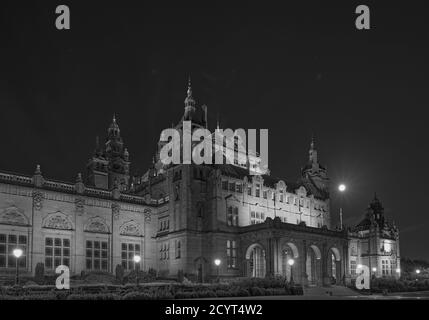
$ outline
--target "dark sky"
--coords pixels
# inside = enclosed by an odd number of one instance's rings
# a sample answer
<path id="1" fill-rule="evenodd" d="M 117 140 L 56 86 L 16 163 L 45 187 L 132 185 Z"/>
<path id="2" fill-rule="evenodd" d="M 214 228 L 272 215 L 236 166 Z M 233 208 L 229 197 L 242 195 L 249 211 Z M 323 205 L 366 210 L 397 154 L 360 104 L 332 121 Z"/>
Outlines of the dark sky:
<path id="1" fill-rule="evenodd" d="M 115 112 L 133 163 L 133 171 L 143 173 L 150 163 L 161 131 L 181 118 L 188 76 L 192 76 L 194 96 L 199 104 L 207 104 L 212 128 L 219 117 L 222 128 L 269 128 L 269 165 L 273 174 L 292 181 L 298 178 L 300 168 L 307 159 L 310 137 L 314 133 L 321 162 L 327 165 L 333 188 L 342 181 L 349 186 L 344 198 L 344 223 L 352 224 L 360 220 L 375 191 L 384 204 L 387 217 L 395 220 L 400 227 L 402 256 L 429 259 L 428 171 L 426 167 L 429 154 L 425 110 L 428 105 L 428 23 L 425 7 L 409 1 L 400 3 L 363 1 L 303 1 L 302 5 L 266 3 L 198 1 L 198 5 L 183 2 L 115 1 L 113 5 L 105 1 L 64 1 L 2 2 L 0 8 L 0 102 L 2 154 L 0 158 L 0 169 L 32 174 L 37 163 L 41 165 L 44 176 L 73 182 L 78 172 L 84 172 L 86 161 L 93 152 L 96 135 L 104 136 Z M 70 5 L 72 30 L 60 31 L 55 28 L 55 7 L 61 4 Z M 371 10 L 371 30 L 359 31 L 355 28 L 355 9 L 358 4 L 367 4 Z M 338 194 L 332 189 L 332 215 L 338 217 Z"/>

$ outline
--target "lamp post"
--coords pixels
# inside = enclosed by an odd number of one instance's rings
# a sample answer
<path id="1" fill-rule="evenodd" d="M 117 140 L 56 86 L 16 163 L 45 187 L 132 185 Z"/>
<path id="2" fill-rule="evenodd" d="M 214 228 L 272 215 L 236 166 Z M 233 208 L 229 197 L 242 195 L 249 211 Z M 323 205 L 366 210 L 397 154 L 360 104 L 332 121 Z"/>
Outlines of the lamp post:
<path id="1" fill-rule="evenodd" d="M 346 188 L 345 184 L 340 184 L 338 187 L 339 192 L 340 190 L 340 230 L 343 230 L 343 211 L 342 213 L 343 198 L 342 194 L 345 192 Z"/>
<path id="2" fill-rule="evenodd" d="M 135 264 L 136 276 L 136 284 L 138 287 L 139 283 L 139 270 L 141 258 L 140 255 L 134 255 L 133 260 Z"/>
<path id="3" fill-rule="evenodd" d="M 294 258 L 293 260 L 292 258 L 288 260 L 288 264 L 290 265 L 291 274 L 290 279 L 290 284 L 293 285 L 293 267 L 295 260 L 294 262 Z"/>
<path id="4" fill-rule="evenodd" d="M 23 250 L 19 248 L 17 248 L 13 250 L 13 255 L 15 256 L 16 260 L 16 270 L 15 285 L 18 285 L 19 283 L 19 259 L 22 255 L 23 254 Z"/>
<path id="5" fill-rule="evenodd" d="M 217 270 L 217 282 L 220 282 L 219 273 L 219 269 L 221 262 L 221 260 L 219 259 L 215 259 L 214 262 L 215 266 L 216 264 Z"/>

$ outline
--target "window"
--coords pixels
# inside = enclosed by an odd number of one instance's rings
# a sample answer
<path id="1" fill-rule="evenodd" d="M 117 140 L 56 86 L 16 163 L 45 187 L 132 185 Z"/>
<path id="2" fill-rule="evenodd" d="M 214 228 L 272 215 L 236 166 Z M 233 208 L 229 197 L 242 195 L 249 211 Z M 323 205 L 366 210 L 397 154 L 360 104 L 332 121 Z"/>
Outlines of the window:
<path id="1" fill-rule="evenodd" d="M 159 226 L 159 230 L 157 231 L 164 231 L 169 230 L 169 219 L 162 219 L 161 221 L 160 219 Z"/>
<path id="2" fill-rule="evenodd" d="M 47 237 L 45 240 L 45 267 L 49 269 L 56 269 L 59 265 L 63 265 L 70 266 L 70 239 L 66 238 L 58 238 Z"/>
<path id="3" fill-rule="evenodd" d="M 228 181 L 222 181 L 222 189 L 224 190 L 228 190 Z"/>
<path id="4" fill-rule="evenodd" d="M 139 244 L 129 243 L 122 243 L 121 246 L 121 253 L 122 267 L 126 270 L 133 270 L 135 267 L 134 256 L 137 255 L 141 255 L 140 246 Z"/>
<path id="5" fill-rule="evenodd" d="M 243 192 L 242 184 L 240 183 L 236 183 L 236 192 L 241 193 Z"/>
<path id="6" fill-rule="evenodd" d="M 86 270 L 97 270 L 108 271 L 108 245 L 107 241 L 94 241 L 86 240 Z"/>
<path id="7" fill-rule="evenodd" d="M 23 255 L 19 259 L 19 266 L 22 268 L 26 268 L 27 252 L 27 235 L 7 234 L 0 234 L 0 268 L 16 268 L 16 259 L 13 253 L 13 249 L 19 248 L 23 250 Z"/>
<path id="8" fill-rule="evenodd" d="M 181 257 L 181 242 L 180 240 L 176 240 L 175 243 L 175 255 L 176 255 L 175 257 L 176 259 L 180 259 Z"/>
<path id="9" fill-rule="evenodd" d="M 230 182 L 229 185 L 229 191 L 234 192 L 235 192 L 235 182 Z"/>
<path id="10" fill-rule="evenodd" d="M 388 261 L 389 260 L 384 260 L 380 261 L 382 262 L 382 274 L 383 276 L 388 275 L 389 268 Z"/>
<path id="11" fill-rule="evenodd" d="M 263 198 L 266 199 L 267 199 L 267 192 L 265 189 L 263 192 Z"/>
<path id="12" fill-rule="evenodd" d="M 352 260 L 350 262 L 350 268 L 351 274 L 352 276 L 356 275 L 356 271 L 357 267 L 356 261 Z"/>
<path id="13" fill-rule="evenodd" d="M 168 260 L 169 258 L 169 244 L 168 242 L 166 243 L 161 244 L 160 251 L 160 260 Z"/>
<path id="14" fill-rule="evenodd" d="M 265 215 L 264 213 L 256 212 L 252 211 L 250 215 L 250 218 L 251 224 L 263 223 L 265 219 Z"/>
<path id="15" fill-rule="evenodd" d="M 287 217 L 282 217 L 284 218 L 281 218 L 284 223 L 287 223 Z"/>
<path id="16" fill-rule="evenodd" d="M 227 220 L 227 225 L 230 226 L 238 226 L 238 209 L 239 208 L 230 206 L 228 207 Z"/>
<path id="17" fill-rule="evenodd" d="M 227 240 L 227 264 L 228 268 L 236 268 L 237 266 L 237 254 L 236 241 L 232 240 Z"/>
<path id="18" fill-rule="evenodd" d="M 296 207 L 297 205 L 297 199 L 295 196 L 293 199 L 293 203 Z"/>
<path id="19" fill-rule="evenodd" d="M 255 195 L 256 197 L 260 197 L 260 185 L 258 184 L 257 183 L 256 188 Z"/>
<path id="20" fill-rule="evenodd" d="M 252 187 L 248 186 L 250 187 L 247 187 L 247 194 L 251 196 L 252 194 Z"/>
<path id="21" fill-rule="evenodd" d="M 271 200 L 275 201 L 275 193 L 274 190 L 271 194 Z"/>
<path id="22" fill-rule="evenodd" d="M 284 197 L 283 190 L 280 190 L 279 195 L 279 200 L 280 202 L 284 202 Z"/>

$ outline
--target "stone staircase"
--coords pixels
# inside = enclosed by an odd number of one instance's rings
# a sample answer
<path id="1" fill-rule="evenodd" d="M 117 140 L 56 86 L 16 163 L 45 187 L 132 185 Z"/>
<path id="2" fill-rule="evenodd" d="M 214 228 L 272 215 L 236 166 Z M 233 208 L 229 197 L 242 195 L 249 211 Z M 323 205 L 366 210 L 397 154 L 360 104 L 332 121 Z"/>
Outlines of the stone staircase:
<path id="1" fill-rule="evenodd" d="M 335 297 L 335 296 L 339 297 L 344 296 L 355 296 L 360 294 L 351 289 L 344 286 L 340 286 L 334 285 L 333 286 L 327 287 L 319 287 L 315 286 L 305 287 L 304 290 L 304 296 L 331 296 Z"/>

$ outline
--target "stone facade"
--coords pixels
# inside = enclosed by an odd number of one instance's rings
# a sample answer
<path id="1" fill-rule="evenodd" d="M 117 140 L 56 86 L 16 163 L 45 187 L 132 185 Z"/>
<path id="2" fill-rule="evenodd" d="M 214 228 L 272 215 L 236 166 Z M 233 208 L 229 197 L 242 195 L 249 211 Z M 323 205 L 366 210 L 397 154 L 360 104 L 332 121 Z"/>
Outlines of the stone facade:
<path id="1" fill-rule="evenodd" d="M 357 264 L 369 264 L 377 267 L 374 276 L 399 276 L 399 240 L 397 228 L 385 222 L 382 207 L 378 200 L 372 203 L 363 222 L 354 228 L 341 229 L 333 225 L 330 214 L 329 181 L 326 168 L 320 164 L 314 142 L 311 142 L 308 159 L 297 182 L 275 177 L 268 172 L 262 175 L 250 175 L 248 168 L 236 164 L 210 165 L 163 165 L 160 159 L 160 142 L 152 165 L 143 176 L 131 176 L 129 154 L 121 137 L 115 116 L 108 132 L 105 145 L 101 147 L 97 137 L 95 151 L 88 163 L 85 179 L 79 173 L 74 184 L 46 179 L 38 165 L 33 176 L 0 173 L 0 273 L 13 273 L 16 264 L 10 250 L 18 246 L 25 250 L 24 258 L 20 258 L 20 268 L 34 274 L 37 263 L 45 263 L 45 270 L 52 271 L 58 264 L 67 264 L 73 273 L 97 270 L 113 272 L 118 264 L 129 270 L 134 268 L 133 256 L 139 254 L 142 258 L 140 267 L 144 270 L 154 267 L 159 276 L 175 278 L 181 270 L 190 280 L 209 281 L 215 278 L 258 277 L 281 275 L 292 281 L 304 284 L 323 285 L 348 282 L 355 277 Z M 192 121 L 192 128 L 207 128 L 207 107 L 197 108 L 189 85 L 184 115 L 175 128 L 183 130 L 183 121 Z M 218 267 L 213 264 L 216 258 L 222 262 Z M 389 260 L 387 273 L 385 260 Z"/>

